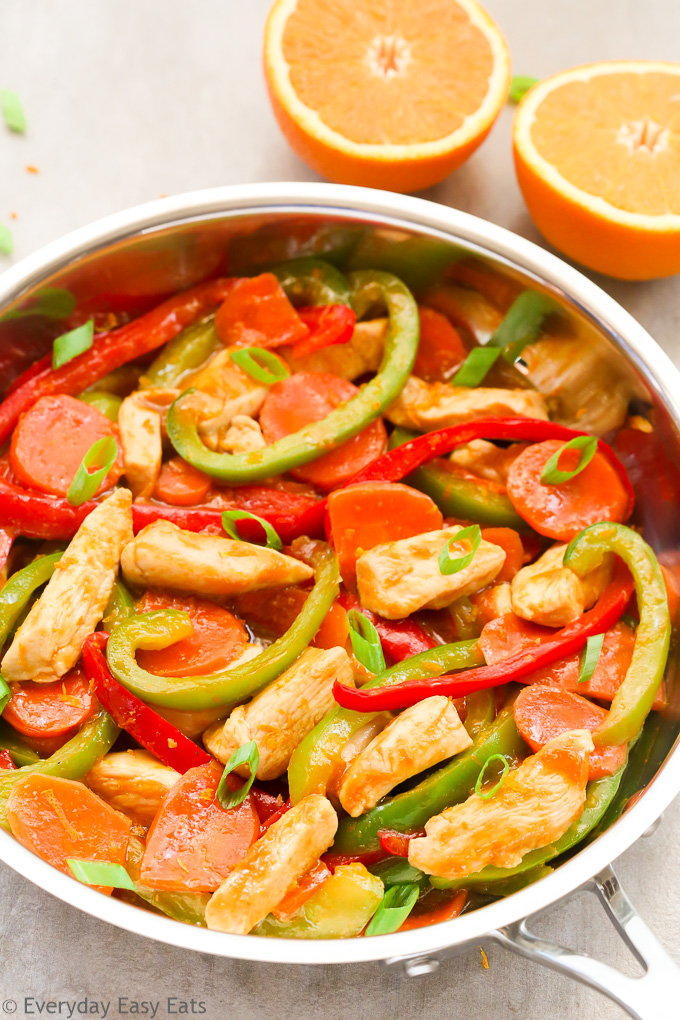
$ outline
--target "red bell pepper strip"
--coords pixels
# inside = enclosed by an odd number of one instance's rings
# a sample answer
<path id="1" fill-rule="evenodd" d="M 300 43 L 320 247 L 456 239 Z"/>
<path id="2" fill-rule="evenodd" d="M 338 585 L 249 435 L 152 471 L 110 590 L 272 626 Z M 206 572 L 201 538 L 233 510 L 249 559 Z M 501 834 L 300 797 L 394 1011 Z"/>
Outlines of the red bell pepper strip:
<path id="1" fill-rule="evenodd" d="M 14 530 L 10 527 L 4 527 L 0 526 L 0 571 L 4 568 L 16 536 Z"/>
<path id="2" fill-rule="evenodd" d="M 436 642 L 416 624 L 410 620 L 387 621 L 367 610 L 362 607 L 357 597 L 350 593 L 344 593 L 338 597 L 339 604 L 347 611 L 356 608 L 372 622 L 376 629 L 384 652 L 395 662 L 401 662 L 419 653 L 436 647 Z"/>
<path id="3" fill-rule="evenodd" d="M 7 749 L 3 749 L 0 753 L 0 769 L 5 770 L 16 770 L 16 766 L 12 758 L 10 753 Z"/>
<path id="4" fill-rule="evenodd" d="M 409 846 L 410 841 L 415 838 L 421 837 L 425 834 L 423 829 L 415 832 L 407 834 L 390 829 L 378 830 L 378 836 L 382 849 L 389 855 L 408 858 Z"/>
<path id="5" fill-rule="evenodd" d="M 290 353 L 295 358 L 302 357 L 331 345 L 345 343 L 351 339 L 355 328 L 356 316 L 352 309 L 344 305 L 322 305 L 298 308 L 297 312 L 303 322 L 310 330 L 310 335 L 292 345 Z"/>
<path id="6" fill-rule="evenodd" d="M 0 445 L 9 436 L 20 415 L 43 396 L 59 393 L 78 394 L 117 368 L 152 351 L 161 346 L 222 302 L 235 284 L 232 278 L 224 278 L 201 284 L 163 302 L 156 308 L 128 324 L 109 333 L 102 333 L 97 336 L 92 347 L 56 370 L 48 368 L 32 376 L 24 376 L 24 382 L 13 390 L 0 406 Z"/>
<path id="7" fill-rule="evenodd" d="M 288 811 L 292 806 L 290 798 L 288 798 L 284 803 L 279 806 L 277 810 L 265 817 L 260 816 L 261 827 L 264 831 L 272 825 Z M 254 787 L 251 788 L 251 793 L 255 798 L 256 802 L 256 806 L 258 806 L 257 794 Z"/>
<path id="8" fill-rule="evenodd" d="M 52 361 L 52 353 L 49 353 L 32 364 L 26 369 L 9 385 L 5 391 L 5 398 L 13 392 L 35 377 L 47 373 L 51 369 Z"/>
<path id="9" fill-rule="evenodd" d="M 409 680 L 390 686 L 356 689 L 348 687 L 336 681 L 333 690 L 335 701 L 344 708 L 362 712 L 404 709 L 434 695 L 458 698 L 472 693 L 518 680 L 535 670 L 547 666 L 578 651 L 586 644 L 588 637 L 605 632 L 615 624 L 625 610 L 634 590 L 633 581 L 621 565 L 595 606 L 578 619 L 555 633 L 553 640 L 519 653 L 492 665 L 462 671 L 456 674 L 425 680 Z"/>
<path id="10" fill-rule="evenodd" d="M 265 823 L 272 824 L 269 820 L 274 816 L 278 816 L 284 806 L 284 804 L 281 796 L 275 796 L 254 785 L 250 789 L 250 794 L 254 802 L 261 825 Z"/>
<path id="11" fill-rule="evenodd" d="M 98 700 L 118 725 L 127 732 L 161 762 L 183 774 L 192 768 L 212 762 L 212 757 L 175 727 L 117 682 L 111 673 L 102 651 L 108 639 L 108 635 L 100 632 L 89 635 L 85 640 L 82 652 L 83 666 L 88 679 L 94 683 Z"/>
<path id="12" fill-rule="evenodd" d="M 479 439 L 519 442 L 540 442 L 551 439 L 567 440 L 590 434 L 545 420 L 519 417 L 515 418 L 489 417 L 446 428 L 420 436 L 378 457 L 346 484 L 351 484 L 372 480 L 399 481 L 415 470 L 433 459 L 449 453 L 458 446 Z M 631 482 L 623 465 L 609 445 L 599 439 L 598 444 L 599 453 L 603 454 L 618 474 L 627 493 L 629 502 L 627 516 L 632 512 L 635 498 Z"/>
<path id="13" fill-rule="evenodd" d="M 368 851 L 362 854 L 353 855 L 326 853 L 320 859 L 329 869 L 333 874 L 337 868 L 348 864 L 359 863 L 369 866 L 383 860 L 387 855 L 384 850 Z"/>

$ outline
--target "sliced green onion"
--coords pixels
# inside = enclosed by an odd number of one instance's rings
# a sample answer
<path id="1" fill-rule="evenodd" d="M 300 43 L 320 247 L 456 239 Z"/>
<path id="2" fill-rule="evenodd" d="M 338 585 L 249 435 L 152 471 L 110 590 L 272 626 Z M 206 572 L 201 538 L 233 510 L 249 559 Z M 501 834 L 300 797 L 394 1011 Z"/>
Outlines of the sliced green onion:
<path id="1" fill-rule="evenodd" d="M 4 121 L 8 128 L 13 132 L 23 134 L 26 130 L 26 119 L 20 99 L 15 91 L 3 88 L 0 92 L 0 104 Z"/>
<path id="2" fill-rule="evenodd" d="M 499 790 L 503 784 L 510 767 L 509 759 L 504 755 L 500 754 L 493 754 L 485 762 L 478 776 L 475 786 L 475 792 L 481 799 L 486 800 L 491 799 Z M 488 792 L 481 789 L 486 771 L 493 761 L 501 761 L 503 764 L 503 769 L 497 782 Z"/>
<path id="3" fill-rule="evenodd" d="M 595 455 L 598 445 L 598 437 L 590 436 L 578 436 L 561 446 L 547 462 L 540 476 L 540 483 L 546 485 L 558 485 L 574 478 L 585 469 Z M 580 450 L 581 452 L 578 464 L 573 470 L 567 471 L 560 470 L 558 466 L 561 456 L 567 450 Z"/>
<path id="4" fill-rule="evenodd" d="M 3 677 L 0 674 L 0 716 L 1 716 L 12 695 L 11 689 Z"/>
<path id="5" fill-rule="evenodd" d="M 439 570 L 442 575 L 451 575 L 459 572 L 468 566 L 472 561 L 481 541 L 481 530 L 479 525 L 472 525 L 461 530 L 449 538 L 443 547 L 439 555 Z M 452 559 L 450 553 L 450 547 L 452 543 L 457 543 L 464 540 L 468 540 L 472 547 L 470 552 L 456 559 Z"/>
<path id="6" fill-rule="evenodd" d="M 95 494 L 101 483 L 108 474 L 117 456 L 118 450 L 117 442 L 113 436 L 109 435 L 94 442 L 85 455 L 78 468 L 67 493 L 67 500 L 71 505 L 78 506 L 90 499 Z"/>
<path id="7" fill-rule="evenodd" d="M 529 89 L 540 80 L 534 77 L 518 75 L 512 78 L 509 95 L 509 99 L 514 103 L 519 103 Z"/>
<path id="8" fill-rule="evenodd" d="M 12 232 L 4 224 L 0 224 L 0 254 L 9 255 L 13 252 L 14 244 Z"/>
<path id="9" fill-rule="evenodd" d="M 53 343 L 53 351 L 52 366 L 55 370 L 81 354 L 92 346 L 94 333 L 94 320 L 89 320 L 88 322 L 56 338 Z"/>
<path id="10" fill-rule="evenodd" d="M 255 741 L 250 741 L 237 749 L 231 756 L 225 766 L 224 771 L 216 790 L 216 798 L 224 810 L 230 810 L 240 805 L 246 798 L 254 781 L 259 763 L 259 751 Z M 250 769 L 250 776 L 238 790 L 230 791 L 227 785 L 227 776 L 242 764 L 248 764 Z"/>
<path id="11" fill-rule="evenodd" d="M 135 886 L 127 871 L 121 864 L 108 862 L 88 861 L 69 858 L 67 862 L 74 876 L 80 881 L 89 885 L 104 886 L 135 891 Z"/>
<path id="12" fill-rule="evenodd" d="M 288 377 L 290 372 L 277 356 L 268 350 L 256 347 L 249 347 L 236 350 L 230 354 L 231 360 L 247 374 L 257 381 L 267 385 L 271 385 Z"/>
<path id="13" fill-rule="evenodd" d="M 462 365 L 458 370 L 452 380 L 452 385 L 470 387 L 477 387 L 483 380 L 502 352 L 499 347 L 474 347 L 469 353 Z"/>
<path id="14" fill-rule="evenodd" d="M 262 518 L 249 512 L 240 510 L 229 510 L 222 513 L 222 525 L 224 530 L 236 541 L 244 541 L 238 532 L 235 522 L 239 520 L 249 519 L 255 521 L 261 525 L 265 532 L 266 538 L 266 547 L 281 550 L 283 547 L 283 542 L 273 526 Z"/>
<path id="15" fill-rule="evenodd" d="M 368 925 L 365 932 L 366 936 L 383 935 L 395 932 L 401 927 L 413 908 L 418 898 L 419 892 L 419 886 L 413 883 L 392 886 L 387 890 L 378 908 Z"/>
<path id="16" fill-rule="evenodd" d="M 539 336 L 544 319 L 549 314 L 557 310 L 555 302 L 549 296 L 533 291 L 524 291 L 516 298 L 500 324 L 487 344 L 501 348 L 504 359 L 512 364 L 519 359 L 525 347 L 534 342 Z"/>
<path id="17" fill-rule="evenodd" d="M 382 647 L 378 633 L 372 622 L 357 609 L 351 609 L 347 615 L 349 627 L 349 634 L 354 655 L 359 663 L 374 674 L 382 673 L 386 668 Z"/>
<path id="18" fill-rule="evenodd" d="M 598 663 L 603 644 L 604 634 L 597 634 L 589 637 L 581 655 L 578 678 L 578 684 L 587 683 L 592 678 Z"/>

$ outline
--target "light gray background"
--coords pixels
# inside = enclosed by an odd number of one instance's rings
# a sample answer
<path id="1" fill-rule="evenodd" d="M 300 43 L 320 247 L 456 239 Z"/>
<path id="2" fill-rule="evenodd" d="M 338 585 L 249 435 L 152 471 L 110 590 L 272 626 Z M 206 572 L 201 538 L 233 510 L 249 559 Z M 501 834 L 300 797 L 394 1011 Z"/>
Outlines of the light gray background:
<path id="1" fill-rule="evenodd" d="M 261 71 L 261 38 L 268 0 L 0 0 L 0 86 L 18 90 L 29 120 L 29 133 L 21 139 L 0 129 L 0 219 L 15 231 L 15 260 L 80 225 L 123 208 L 167 194 L 217 185 L 257 181 L 318 179 L 287 147 L 270 112 Z M 204 957 L 136 938 L 74 911 L 0 865 L 0 1002 L 14 997 L 22 1017 L 24 996 L 114 1000 L 121 997 L 162 1001 L 157 1017 L 166 1017 L 166 996 L 205 1000 L 209 1020 L 227 1015 L 246 1020 L 319 1017 L 323 1020 L 413 1020 L 425 1013 L 431 1020 L 616 1018 L 624 1015 L 618 1007 L 576 984 L 491 947 L 486 971 L 478 947 L 443 965 L 435 975 L 412 980 L 374 964 L 341 969 L 267 967 Z M 680 52 L 680 4 L 673 0 L 485 0 L 509 40 L 517 73 L 541 76 L 578 63 L 613 58 L 677 59 Z M 424 196 L 487 218 L 541 243 L 524 207 L 513 173 L 510 142 L 511 109 L 506 110 L 482 149 L 452 177 Z M 664 945 L 678 958 L 680 927 L 680 801 L 668 810 L 659 832 L 626 852 L 617 865 L 623 884 Z M 598 279 L 680 362 L 680 277 L 638 285 Z M 540 928 L 551 937 L 625 967 L 629 956 L 586 895 L 555 909 Z M 37 176 L 25 172 L 27 163 L 39 167 Z"/>

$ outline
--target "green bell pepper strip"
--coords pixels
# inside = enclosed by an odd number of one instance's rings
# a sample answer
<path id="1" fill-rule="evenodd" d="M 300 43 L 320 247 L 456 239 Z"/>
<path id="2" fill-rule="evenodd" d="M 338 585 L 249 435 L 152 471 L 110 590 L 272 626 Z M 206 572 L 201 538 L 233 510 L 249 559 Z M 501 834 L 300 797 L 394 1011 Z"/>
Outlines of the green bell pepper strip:
<path id="1" fill-rule="evenodd" d="M 465 700 L 466 712 L 464 726 L 470 737 L 474 738 L 481 730 L 493 721 L 495 708 L 495 698 L 492 688 L 478 691 L 466 696 Z"/>
<path id="2" fill-rule="evenodd" d="M 94 407 L 98 410 L 113 422 L 117 422 L 120 408 L 123 400 L 118 396 L 112 393 L 102 391 L 92 390 L 83 393 L 77 398 L 82 402 Z"/>
<path id="3" fill-rule="evenodd" d="M 654 552 L 638 533 L 622 524 L 601 521 L 583 530 L 568 544 L 563 563 L 581 577 L 596 568 L 607 554 L 615 553 L 625 562 L 634 580 L 640 622 L 636 630 L 633 656 L 624 680 L 613 698 L 607 716 L 593 734 L 595 746 L 614 746 L 629 742 L 639 733 L 652 706 L 664 675 L 670 642 L 671 628 L 667 595 L 662 573 Z"/>
<path id="4" fill-rule="evenodd" d="M 167 343 L 140 379 L 139 384 L 141 389 L 158 388 L 175 388 L 182 377 L 189 372 L 198 369 L 215 353 L 223 347 L 217 335 L 214 325 L 213 315 L 187 328 Z"/>
<path id="5" fill-rule="evenodd" d="M 284 262 L 270 270 L 278 279 L 288 298 L 296 305 L 321 305 L 340 304 L 352 307 L 352 295 L 345 276 L 329 262 L 311 257 L 304 257 Z"/>
<path id="6" fill-rule="evenodd" d="M 380 845 L 378 834 L 381 829 L 394 829 L 400 832 L 413 832 L 423 828 L 428 820 L 448 807 L 463 801 L 469 796 L 484 764 L 493 754 L 502 754 L 511 758 L 520 758 L 526 755 L 527 747 L 518 732 L 509 706 L 500 713 L 492 724 L 481 731 L 467 750 L 453 758 L 449 763 L 432 773 L 410 790 L 385 799 L 374 808 L 357 818 L 346 817 L 341 819 L 332 848 L 333 853 L 354 855 L 378 849 Z"/>
<path id="7" fill-rule="evenodd" d="M 23 742 L 16 731 L 5 720 L 0 720 L 0 750 L 5 750 L 9 751 L 15 765 L 21 766 L 34 764 L 40 761 L 40 756 Z"/>
<path id="8" fill-rule="evenodd" d="M 417 469 L 404 479 L 406 483 L 430 496 L 445 516 L 473 522 L 488 526 L 509 527 L 519 531 L 528 531 L 528 525 L 515 510 L 507 496 L 482 480 L 477 482 L 463 476 L 448 467 L 446 461 L 435 461 Z M 415 438 L 418 434 L 397 426 L 390 437 L 389 449 L 397 448 Z"/>
<path id="9" fill-rule="evenodd" d="M 334 409 L 328 416 L 259 450 L 238 455 L 213 452 L 206 447 L 199 435 L 197 421 L 187 397 L 189 390 L 178 397 L 168 411 L 167 420 L 168 435 L 176 451 L 191 465 L 209 475 L 230 483 L 250 483 L 274 476 L 316 459 L 332 451 L 360 432 L 381 415 L 400 393 L 409 377 L 416 354 L 419 337 L 418 309 L 412 295 L 397 278 L 385 273 L 365 271 L 352 274 L 350 282 L 354 307 L 359 314 L 380 300 L 387 306 L 390 322 L 382 363 L 377 374 L 348 401 Z"/>
<path id="10" fill-rule="evenodd" d="M 390 857 L 368 866 L 368 870 L 382 881 L 386 890 L 395 885 L 416 884 L 423 890 L 427 889 L 430 885 L 429 876 L 413 866 L 403 857 Z"/>
<path id="11" fill-rule="evenodd" d="M 11 576 L 0 592 L 0 649 L 5 643 L 37 588 L 49 580 L 53 573 L 57 563 L 63 555 L 63 551 L 58 551 L 37 559 Z"/>
<path id="12" fill-rule="evenodd" d="M 114 583 L 113 589 L 102 619 L 102 626 L 105 631 L 110 632 L 119 624 L 135 616 L 135 602 L 131 594 L 123 582 L 118 579 Z"/>
<path id="13" fill-rule="evenodd" d="M 120 731 L 108 713 L 102 710 L 85 723 L 74 737 L 66 743 L 53 755 L 46 759 L 0 776 L 0 827 L 9 830 L 6 808 L 8 799 L 15 784 L 25 776 L 34 773 L 74 780 L 79 780 L 92 768 L 94 764 L 110 750 Z"/>
<path id="14" fill-rule="evenodd" d="M 558 840 L 548 845 L 528 852 L 519 864 L 513 868 L 504 868 L 488 866 L 477 872 L 458 879 L 447 879 L 434 876 L 430 877 L 431 885 L 441 889 L 474 889 L 494 895 L 506 895 L 507 893 L 496 891 L 510 881 L 544 866 L 548 862 L 578 844 L 593 830 L 605 813 L 617 793 L 626 765 L 612 775 L 603 777 L 588 784 L 583 812 Z"/>
<path id="15" fill-rule="evenodd" d="M 187 614 L 173 610 L 163 610 L 137 616 L 121 623 L 111 633 L 107 647 L 107 656 L 110 669 L 121 684 L 147 703 L 180 710 L 198 710 L 220 706 L 231 706 L 252 696 L 276 678 L 304 652 L 324 620 L 339 590 L 339 571 L 336 555 L 330 547 L 320 543 L 312 556 L 315 573 L 315 583 L 294 623 L 288 631 L 257 656 L 241 664 L 216 673 L 200 676 L 169 678 L 150 673 L 140 667 L 135 658 L 136 648 L 153 649 L 163 648 L 190 635 L 193 627 Z"/>
<path id="16" fill-rule="evenodd" d="M 135 892 L 131 898 L 140 897 L 146 904 L 177 921 L 206 928 L 205 909 L 211 897 L 212 893 L 186 893 L 159 891 L 146 887 L 139 883 L 141 863 L 145 848 L 143 842 L 131 835 L 128 846 L 126 864 L 127 871 L 135 884 Z"/>
<path id="17" fill-rule="evenodd" d="M 292 803 L 296 803 L 309 793 L 325 793 L 328 784 L 336 770 L 341 749 L 356 732 L 375 718 L 377 713 L 362 713 L 343 709 L 338 706 L 331 709 L 315 727 L 304 737 L 291 756 L 288 771 L 289 793 Z M 367 688 L 394 685 L 407 679 L 436 677 L 450 670 L 479 665 L 484 661 L 476 641 L 468 641 L 455 644 L 441 645 L 418 654 L 392 667 L 363 686 Z"/>

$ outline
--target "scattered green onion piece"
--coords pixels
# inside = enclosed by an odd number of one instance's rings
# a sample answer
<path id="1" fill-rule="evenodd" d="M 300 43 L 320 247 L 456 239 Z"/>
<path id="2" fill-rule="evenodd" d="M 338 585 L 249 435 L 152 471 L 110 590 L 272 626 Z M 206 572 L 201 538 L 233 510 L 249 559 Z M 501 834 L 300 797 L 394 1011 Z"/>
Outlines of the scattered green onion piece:
<path id="1" fill-rule="evenodd" d="M 253 784 L 259 763 L 259 751 L 255 741 L 250 741 L 237 749 L 231 756 L 225 766 L 224 771 L 216 790 L 216 798 L 224 810 L 229 810 L 239 806 L 246 798 Z M 226 781 L 228 775 L 242 764 L 248 764 L 250 769 L 250 776 L 239 789 L 233 791 L 229 790 Z"/>
<path id="2" fill-rule="evenodd" d="M 598 441 L 597 437 L 591 436 L 578 436 L 561 446 L 545 465 L 540 477 L 540 483 L 546 485 L 558 485 L 574 478 L 585 469 L 592 459 L 597 451 Z M 569 471 L 560 470 L 558 466 L 560 458 L 565 451 L 570 449 L 582 451 L 576 469 Z"/>
<path id="3" fill-rule="evenodd" d="M 509 95 L 510 102 L 519 103 L 524 96 L 540 79 L 528 76 L 519 75 L 512 78 Z"/>
<path id="4" fill-rule="evenodd" d="M 90 499 L 95 494 L 101 483 L 108 474 L 117 456 L 118 450 L 117 442 L 113 436 L 105 436 L 93 443 L 83 458 L 72 481 L 67 493 L 67 501 L 74 506 L 78 506 Z"/>
<path id="5" fill-rule="evenodd" d="M 13 252 L 14 244 L 12 232 L 4 224 L 0 224 L 0 254 L 9 255 Z"/>
<path id="6" fill-rule="evenodd" d="M 474 347 L 469 353 L 465 360 L 452 379 L 452 385 L 470 387 L 477 387 L 483 380 L 502 352 L 499 347 Z"/>
<path id="7" fill-rule="evenodd" d="M 439 570 L 442 575 L 451 575 L 459 572 L 468 566 L 472 561 L 481 541 L 481 530 L 479 525 L 472 525 L 463 529 L 450 537 L 443 547 L 439 555 Z M 450 555 L 450 547 L 452 543 L 457 543 L 464 540 L 470 541 L 472 547 L 470 552 L 453 560 Z"/>
<path id="8" fill-rule="evenodd" d="M 503 784 L 510 767 L 509 760 L 505 755 L 499 754 L 493 754 L 485 762 L 478 776 L 475 786 L 475 794 L 484 800 L 491 799 L 499 790 Z M 486 771 L 490 764 L 496 760 L 503 761 L 503 770 L 496 784 L 489 791 L 483 791 L 481 789 Z"/>
<path id="9" fill-rule="evenodd" d="M 94 320 L 90 320 L 84 324 L 56 338 L 53 343 L 53 351 L 52 366 L 55 370 L 77 357 L 92 346 L 94 333 Z"/>
<path id="10" fill-rule="evenodd" d="M 359 663 L 374 674 L 382 673 L 386 669 L 386 665 L 381 643 L 377 630 L 371 621 L 357 609 L 353 609 L 348 612 L 347 617 L 349 628 L 349 634 L 354 655 Z"/>
<path id="11" fill-rule="evenodd" d="M 230 354 L 231 360 L 247 374 L 257 381 L 267 385 L 271 385 L 284 379 L 290 375 L 290 371 L 285 367 L 277 356 L 268 350 L 256 347 L 238 349 Z"/>
<path id="12" fill-rule="evenodd" d="M 283 547 L 283 543 L 280 537 L 271 524 L 262 518 L 247 511 L 235 510 L 230 510 L 222 512 L 222 525 L 224 530 L 236 541 L 244 541 L 238 532 L 235 522 L 239 520 L 249 519 L 255 521 L 261 525 L 265 532 L 266 538 L 266 547 L 281 550 Z"/>
<path id="13" fill-rule="evenodd" d="M 0 674 L 0 717 L 12 696 L 12 692 L 4 678 Z"/>
<path id="14" fill-rule="evenodd" d="M 87 885 L 104 886 L 135 891 L 135 885 L 126 870 L 121 864 L 101 861 L 87 861 L 69 858 L 67 862 L 75 878 Z"/>
<path id="15" fill-rule="evenodd" d="M 365 932 L 366 936 L 383 935 L 395 932 L 401 927 L 413 908 L 418 898 L 419 892 L 419 886 L 413 883 L 392 886 L 387 890 L 378 908 L 368 925 Z"/>
<path id="16" fill-rule="evenodd" d="M 544 320 L 547 315 L 557 310 L 555 302 L 547 295 L 534 291 L 524 291 L 518 295 L 498 327 L 488 342 L 488 344 L 501 348 L 504 359 L 512 364 L 519 359 L 524 349 L 538 338 Z"/>
<path id="17" fill-rule="evenodd" d="M 26 119 L 20 99 L 15 91 L 3 88 L 0 92 L 0 105 L 2 109 L 2 114 L 6 125 L 11 131 L 21 134 L 25 133 L 26 129 Z"/>
<path id="18" fill-rule="evenodd" d="M 581 655 L 578 678 L 578 684 L 587 683 L 592 678 L 598 663 L 602 648 L 604 638 L 604 634 L 597 634 L 589 637 Z"/>

